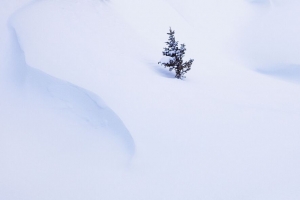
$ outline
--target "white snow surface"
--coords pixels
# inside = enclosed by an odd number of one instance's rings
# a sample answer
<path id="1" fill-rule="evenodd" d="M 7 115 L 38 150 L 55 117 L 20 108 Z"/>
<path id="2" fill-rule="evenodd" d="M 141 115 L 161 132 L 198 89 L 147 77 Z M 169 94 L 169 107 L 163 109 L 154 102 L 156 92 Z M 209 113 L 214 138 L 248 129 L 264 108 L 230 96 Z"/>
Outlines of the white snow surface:
<path id="1" fill-rule="evenodd" d="M 300 48 L 299 35 L 300 4 L 295 0 L 197 0 L 129 0 L 125 1 L 119 0 L 1 0 L 0 15 L 0 200 L 79 199 L 151 200 L 155 199 L 190 200 L 300 200 L 300 168 L 300 62 L 298 54 Z M 175 30 L 176 40 L 187 45 L 185 60 L 193 57 L 195 61 L 185 80 L 174 79 L 174 73 L 157 64 L 167 41 L 169 27 Z"/>
<path id="2" fill-rule="evenodd" d="M 169 56 L 164 56 L 160 59 L 160 63 L 169 63 L 172 59 L 173 61 L 173 58 Z"/>

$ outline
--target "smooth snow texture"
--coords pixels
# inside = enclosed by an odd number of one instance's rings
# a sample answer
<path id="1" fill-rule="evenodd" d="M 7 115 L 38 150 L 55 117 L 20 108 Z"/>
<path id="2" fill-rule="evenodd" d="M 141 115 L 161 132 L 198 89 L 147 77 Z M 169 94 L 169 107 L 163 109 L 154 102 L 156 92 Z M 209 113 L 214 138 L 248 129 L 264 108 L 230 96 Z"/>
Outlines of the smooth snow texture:
<path id="1" fill-rule="evenodd" d="M 126 167 L 134 154 L 135 146 L 133 139 L 125 126 L 115 113 L 105 105 L 99 97 L 91 92 L 67 82 L 60 80 L 27 65 L 24 53 L 19 44 L 20 39 L 9 19 L 2 32 L 5 37 L 2 43 L 7 45 L 1 62 L 1 85 L 0 92 L 1 96 L 0 103 L 1 113 L 0 118 L 1 122 L 0 131 L 0 199 L 21 199 L 50 198 L 60 199 L 73 197 L 72 191 L 82 183 L 92 181 L 99 186 L 105 187 L 105 183 L 94 180 L 93 175 L 101 169 L 101 173 L 94 176 L 105 178 L 111 169 L 119 170 L 120 166 Z M 79 193 L 75 193 L 74 198 L 82 198 Z M 88 172 L 89 175 L 83 177 L 82 172 Z"/>
<path id="2" fill-rule="evenodd" d="M 163 56 L 160 61 L 160 63 L 169 63 L 172 59 L 173 61 L 173 58 L 169 56 Z"/>
<path id="3" fill-rule="evenodd" d="M 299 22 L 300 24 L 299 11 L 300 5 L 298 1 L 291 0 L 289 1 L 274 1 L 275 6 L 266 8 L 259 8 L 259 6 L 254 7 L 252 11 L 256 16 L 247 22 L 247 26 L 243 28 L 239 37 L 239 41 L 240 41 L 238 50 L 245 65 L 253 69 L 287 80 L 298 82 L 300 81 L 300 77 L 296 75 L 300 69 L 299 67 L 300 63 L 299 53 L 300 45 L 300 41 L 299 37 L 300 31 Z"/>
<path id="4" fill-rule="evenodd" d="M 291 1 L 286 4 L 252 3 L 248 1 L 228 0 L 221 1 L 169 0 L 112 0 L 108 1 L 88 0 L 50 0 L 36 1 L 26 5 L 27 1 L 4 0 L 5 9 L 1 13 L 1 33 L 5 38 L 0 38 L 1 66 L 0 133 L 0 198 L 9 200 L 22 199 L 38 200 L 43 199 L 137 199 L 242 200 L 298 200 L 300 196 L 298 187 L 300 183 L 299 152 L 300 86 L 290 82 L 289 74 L 271 67 L 287 65 L 295 71 L 299 63 L 292 50 L 285 54 L 279 52 L 280 47 L 285 48 L 285 43 L 277 42 L 278 49 L 268 45 L 268 40 L 263 37 L 258 37 L 263 48 L 252 48 L 251 39 L 269 32 L 257 29 L 257 34 L 253 35 L 251 27 L 259 26 L 260 20 L 272 13 L 286 12 Z M 185 80 L 176 80 L 173 73 L 157 64 L 167 41 L 169 27 L 175 30 L 175 36 L 179 43 L 185 43 L 187 48 L 185 59 L 193 58 L 195 61 Z M 10 35 L 6 25 L 10 17 L 9 23 L 15 30 L 16 39 L 8 40 Z M 256 68 L 256 63 L 273 63 L 267 68 Z M 9 50 L 11 41 L 22 47 Z M 280 58 L 289 58 L 293 63 L 288 62 L 282 63 Z M 291 33 L 291 41 L 298 41 L 297 37 Z M 96 96 L 101 97 L 107 106 L 101 101 Z M 272 52 L 278 56 L 270 57 Z M 108 107 L 116 112 L 118 118 Z"/>

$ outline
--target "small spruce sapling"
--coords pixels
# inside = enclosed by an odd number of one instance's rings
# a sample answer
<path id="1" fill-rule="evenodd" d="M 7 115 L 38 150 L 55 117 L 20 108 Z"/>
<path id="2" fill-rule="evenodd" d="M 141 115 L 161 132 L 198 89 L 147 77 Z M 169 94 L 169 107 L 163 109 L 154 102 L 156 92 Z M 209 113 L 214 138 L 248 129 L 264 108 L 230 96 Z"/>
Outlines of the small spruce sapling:
<path id="1" fill-rule="evenodd" d="M 181 44 L 179 49 L 178 46 L 178 41 L 175 40 L 175 31 L 173 31 L 170 27 L 169 33 L 166 33 L 170 36 L 167 43 L 166 41 L 167 47 L 165 47 L 163 52 L 162 52 L 165 57 L 162 61 L 157 64 L 160 64 L 164 66 L 164 67 L 168 67 L 171 72 L 174 68 L 174 70 L 176 74 L 175 77 L 179 79 L 185 78 L 184 74 L 186 74 L 191 68 L 191 66 L 194 60 L 192 59 L 186 62 L 183 62 L 183 58 L 185 54 L 186 48 L 185 49 L 185 44 Z"/>

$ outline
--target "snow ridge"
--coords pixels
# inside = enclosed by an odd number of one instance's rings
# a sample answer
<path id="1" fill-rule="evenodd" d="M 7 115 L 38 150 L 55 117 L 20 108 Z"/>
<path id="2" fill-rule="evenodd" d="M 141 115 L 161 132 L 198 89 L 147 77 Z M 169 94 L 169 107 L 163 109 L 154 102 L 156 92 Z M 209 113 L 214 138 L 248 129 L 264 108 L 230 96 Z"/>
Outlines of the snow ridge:
<path id="1" fill-rule="evenodd" d="M 9 53 L 4 63 L 6 67 L 3 71 L 6 76 L 7 83 L 9 83 L 20 92 L 26 95 L 35 94 L 30 98 L 37 98 L 52 108 L 59 110 L 63 110 L 64 113 L 68 113 L 68 116 L 77 116 L 79 121 L 84 121 L 87 125 L 97 129 L 100 134 L 107 132 L 117 138 L 117 140 L 121 140 L 126 150 L 131 156 L 134 155 L 135 149 L 134 141 L 129 132 L 117 115 L 103 102 L 99 96 L 89 91 L 77 86 L 49 75 L 37 69 L 35 69 L 27 65 L 23 50 L 22 50 L 18 36 L 10 19 L 9 21 L 8 28 L 10 45 L 9 49 Z"/>

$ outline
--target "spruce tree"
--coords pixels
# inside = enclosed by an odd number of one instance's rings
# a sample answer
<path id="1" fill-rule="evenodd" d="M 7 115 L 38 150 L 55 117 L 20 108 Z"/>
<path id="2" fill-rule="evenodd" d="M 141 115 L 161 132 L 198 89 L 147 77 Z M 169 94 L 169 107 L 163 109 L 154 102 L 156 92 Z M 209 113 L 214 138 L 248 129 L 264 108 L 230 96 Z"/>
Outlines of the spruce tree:
<path id="1" fill-rule="evenodd" d="M 179 49 L 178 46 L 178 41 L 175 40 L 175 31 L 173 31 L 170 27 L 169 33 L 166 33 L 170 36 L 167 43 L 166 41 L 167 47 L 165 47 L 163 52 L 162 52 L 164 56 L 168 57 L 169 58 L 165 61 L 157 63 L 160 64 L 164 66 L 164 67 L 168 67 L 171 72 L 174 68 L 176 73 L 175 77 L 179 79 L 185 78 L 184 74 L 191 69 L 191 66 L 194 60 L 192 59 L 191 59 L 187 62 L 183 62 L 183 58 L 185 54 L 186 48 L 185 49 L 185 44 L 181 44 Z"/>

